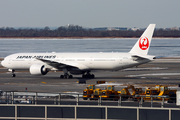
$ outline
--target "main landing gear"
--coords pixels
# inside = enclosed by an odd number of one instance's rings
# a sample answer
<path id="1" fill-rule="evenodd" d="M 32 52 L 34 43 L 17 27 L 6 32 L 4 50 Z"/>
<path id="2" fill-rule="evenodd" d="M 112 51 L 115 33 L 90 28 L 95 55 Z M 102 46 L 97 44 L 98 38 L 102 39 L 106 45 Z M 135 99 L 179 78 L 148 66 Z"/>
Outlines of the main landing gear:
<path id="1" fill-rule="evenodd" d="M 64 70 L 63 68 L 64 75 L 60 75 L 60 78 L 63 79 L 72 79 L 74 77 L 72 75 L 68 74 L 68 70 L 65 68 Z M 90 71 L 85 72 L 82 76 L 82 78 L 95 78 L 95 75 L 94 74 L 90 74 Z"/>
<path id="2" fill-rule="evenodd" d="M 60 78 L 63 79 L 64 78 L 65 79 L 69 79 L 73 78 L 73 76 L 68 74 L 64 74 L 66 75 L 60 75 Z"/>
<path id="3" fill-rule="evenodd" d="M 68 74 L 68 70 L 65 68 L 63 69 L 64 75 L 60 75 L 60 78 L 63 79 L 64 78 L 65 79 L 69 79 L 73 78 L 73 76 Z"/>
<path id="4" fill-rule="evenodd" d="M 95 75 L 94 74 L 90 74 L 90 72 L 86 72 L 88 73 L 82 75 L 82 78 L 95 78 Z"/>

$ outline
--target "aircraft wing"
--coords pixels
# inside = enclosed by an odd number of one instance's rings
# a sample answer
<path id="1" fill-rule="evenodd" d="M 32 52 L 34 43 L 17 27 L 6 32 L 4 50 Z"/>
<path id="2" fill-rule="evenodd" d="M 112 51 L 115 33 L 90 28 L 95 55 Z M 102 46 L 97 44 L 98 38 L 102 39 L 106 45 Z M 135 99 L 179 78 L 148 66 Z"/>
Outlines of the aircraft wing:
<path id="1" fill-rule="evenodd" d="M 64 68 L 68 68 L 66 69 L 73 68 L 77 68 L 81 70 L 83 70 L 90 69 L 86 66 L 81 64 L 79 64 L 75 62 L 71 62 L 63 63 L 65 62 L 62 63 L 61 61 L 61 63 L 54 61 L 43 59 L 36 58 L 36 59 L 41 61 L 59 70 L 62 70 Z"/>

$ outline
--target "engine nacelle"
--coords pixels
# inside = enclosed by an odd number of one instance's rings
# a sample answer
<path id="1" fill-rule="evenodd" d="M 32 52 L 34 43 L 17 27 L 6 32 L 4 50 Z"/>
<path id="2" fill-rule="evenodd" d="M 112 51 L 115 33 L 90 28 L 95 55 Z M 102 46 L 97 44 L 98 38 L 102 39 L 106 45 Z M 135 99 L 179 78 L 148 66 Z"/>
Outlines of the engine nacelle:
<path id="1" fill-rule="evenodd" d="M 34 75 L 46 75 L 48 73 L 48 69 L 44 67 L 46 66 L 45 65 L 39 64 L 34 64 L 32 65 L 31 65 L 30 69 L 29 69 L 31 74 Z"/>

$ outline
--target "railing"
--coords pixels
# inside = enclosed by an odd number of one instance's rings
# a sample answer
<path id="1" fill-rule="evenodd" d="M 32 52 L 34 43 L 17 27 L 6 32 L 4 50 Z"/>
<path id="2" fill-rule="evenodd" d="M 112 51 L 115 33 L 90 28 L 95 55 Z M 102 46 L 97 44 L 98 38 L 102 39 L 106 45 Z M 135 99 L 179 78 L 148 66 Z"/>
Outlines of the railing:
<path id="1" fill-rule="evenodd" d="M 161 108 L 141 107 L 132 107 L 112 106 L 96 106 L 78 105 L 80 106 L 74 105 L 22 105 L 18 104 L 14 105 L 7 105 L 3 104 L 5 105 L 0 105 L 0 109 L 2 106 L 3 110 L 0 110 L 0 119 L 12 119 L 16 120 L 25 119 L 31 119 L 42 120 L 40 119 L 47 120 L 69 119 L 68 120 L 74 119 L 72 120 L 81 119 L 90 119 L 88 120 L 95 119 L 100 119 L 104 120 L 113 119 L 127 119 L 140 120 L 144 120 L 144 118 L 149 119 L 157 120 L 162 119 L 175 120 L 179 119 L 179 113 L 180 109 L 178 108 Z M 9 113 L 5 115 L 3 113 Z"/>
<path id="2" fill-rule="evenodd" d="M 83 100 L 83 94 L 71 93 L 48 93 L 26 92 L 17 92 L 7 91 L 2 93 L 1 97 L 0 114 L 0 119 L 12 119 L 16 120 L 25 119 L 47 120 L 68 119 L 68 120 L 75 119 L 101 119 L 105 120 L 110 119 L 124 119 L 143 120 L 146 118 L 155 120 L 164 119 L 175 120 L 179 119 L 179 113 L 180 109 L 174 103 L 167 107 L 171 108 L 164 108 L 165 100 L 171 100 L 175 103 L 175 98 L 169 98 L 168 96 L 146 96 L 142 95 L 136 96 L 131 96 L 119 95 L 115 97 L 119 99 L 114 99 L 113 96 L 108 96 L 111 97 L 107 100 L 103 100 L 101 95 L 97 100 Z M 178 108 L 172 108 L 173 105 Z M 159 105 L 157 108 L 157 101 Z M 149 100 L 145 100 L 148 97 Z M 133 99 L 137 97 L 139 99 Z M 69 99 L 65 98 L 68 97 Z"/>
<path id="3" fill-rule="evenodd" d="M 81 99 L 83 98 L 83 94 L 71 93 L 46 93 L 28 92 L 15 92 L 7 91 L 2 93 L 4 94 L 1 96 L 0 103 L 3 104 L 36 104 L 34 105 L 41 104 L 52 104 L 57 105 L 66 104 L 78 105 L 82 103 L 85 104 L 89 105 L 89 100 L 86 100 L 88 101 Z M 135 106 L 138 104 L 139 107 L 143 107 L 144 102 L 145 103 L 149 105 L 150 102 L 150 107 L 153 107 L 154 102 L 161 104 L 160 107 L 163 108 L 165 104 L 165 100 L 168 99 L 170 100 L 167 101 L 174 102 L 175 102 L 176 99 L 171 97 L 172 98 L 170 98 L 167 96 L 158 96 L 156 95 L 152 96 L 136 95 L 138 96 L 117 95 L 115 100 L 112 96 L 107 100 L 102 99 L 102 96 L 101 96 L 95 101 L 92 100 L 93 105 L 100 105 L 98 106 L 105 105 L 109 105 L 108 103 L 112 102 L 111 103 L 111 105 L 118 106 L 127 106 L 122 104 L 126 103 L 124 102 L 128 100 L 128 102 L 133 101 L 135 101 L 136 105 Z M 70 102 L 65 102 L 64 97 L 68 97 L 65 99 L 69 101 Z M 143 100 L 148 97 L 149 97 L 149 100 Z M 175 108 L 177 106 L 173 104 Z M 127 98 L 131 98 L 132 99 L 127 99 Z M 138 98 L 139 99 L 134 99 L 134 98 Z M 126 98 L 126 100 L 123 99 Z M 134 106 L 133 104 L 132 106 Z M 113 101 L 114 100 L 116 101 Z"/>

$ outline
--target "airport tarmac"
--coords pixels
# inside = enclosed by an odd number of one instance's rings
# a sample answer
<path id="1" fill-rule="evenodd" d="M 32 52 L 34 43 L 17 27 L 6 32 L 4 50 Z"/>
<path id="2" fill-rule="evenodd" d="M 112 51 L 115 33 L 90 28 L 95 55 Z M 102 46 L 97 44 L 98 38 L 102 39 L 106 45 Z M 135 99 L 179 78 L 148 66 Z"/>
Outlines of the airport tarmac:
<path id="1" fill-rule="evenodd" d="M 150 86 L 154 86 L 157 84 L 167 85 L 171 87 L 169 88 L 175 89 L 179 89 L 178 86 L 180 83 L 180 59 L 156 59 L 155 61 L 142 65 L 141 65 L 136 68 L 131 68 L 123 70 L 117 71 L 92 71 L 93 75 L 94 73 L 96 77 L 95 79 L 85 79 L 81 78 L 81 75 L 74 75 L 74 79 L 60 79 L 59 76 L 64 73 L 60 72 L 49 72 L 47 75 L 43 76 L 33 76 L 27 71 L 16 71 L 16 76 L 15 78 L 11 77 L 11 73 L 6 71 L 8 70 L 7 69 L 0 66 L 0 90 L 5 91 L 26 91 L 27 87 L 27 91 L 40 92 L 75 92 L 82 93 L 83 89 L 85 89 L 86 86 L 90 84 L 96 84 L 96 87 L 101 88 L 103 89 L 105 86 L 110 85 L 115 85 L 115 90 L 120 90 L 128 85 L 135 85 L 135 87 L 142 87 L 144 88 Z M 106 83 L 97 85 L 95 81 L 106 81 Z M 86 81 L 86 84 L 79 84 L 78 81 Z"/>

